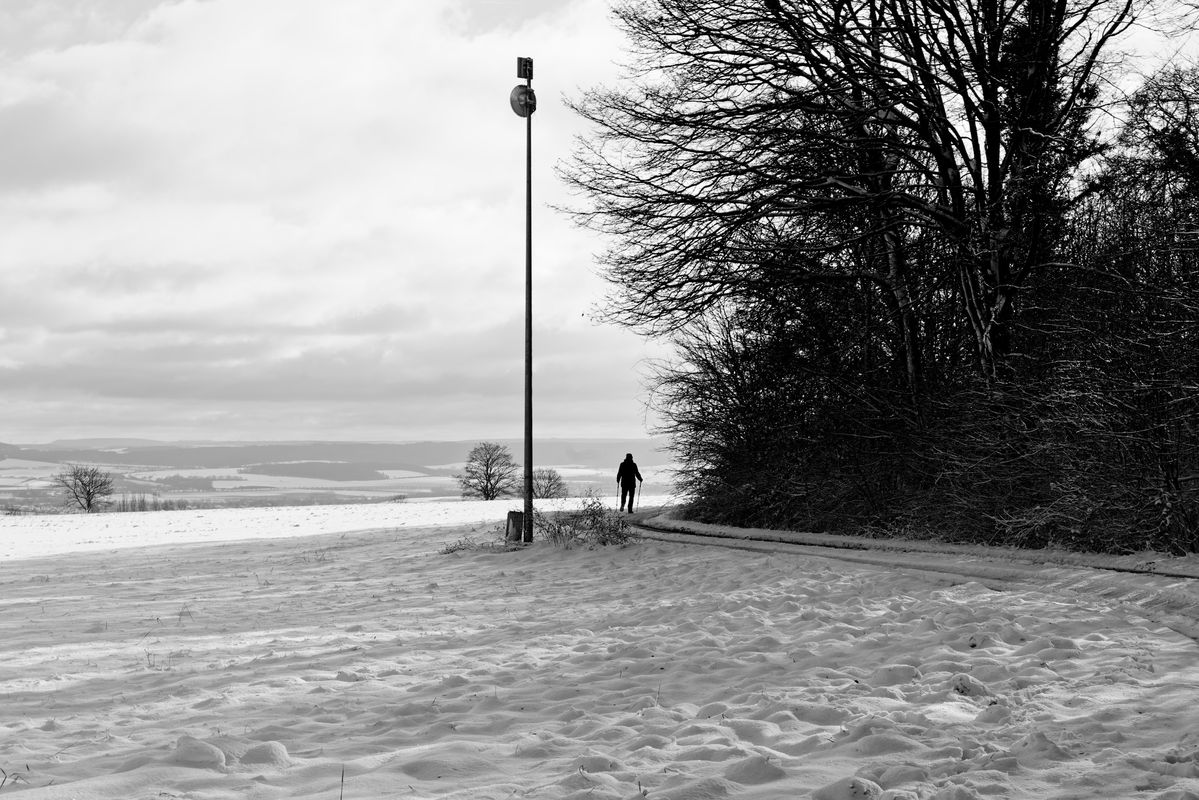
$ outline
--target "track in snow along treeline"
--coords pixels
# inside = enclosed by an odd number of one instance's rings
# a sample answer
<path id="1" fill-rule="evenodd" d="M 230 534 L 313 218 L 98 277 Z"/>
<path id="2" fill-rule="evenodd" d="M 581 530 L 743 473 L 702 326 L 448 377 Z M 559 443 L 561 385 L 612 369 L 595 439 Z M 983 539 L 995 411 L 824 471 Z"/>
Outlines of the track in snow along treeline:
<path id="1" fill-rule="evenodd" d="M 1111 557 L 1091 554 L 947 544 L 923 541 L 862 538 L 838 535 L 737 528 L 696 523 L 658 516 L 637 519 L 633 526 L 645 538 L 660 541 L 722 547 L 761 552 L 792 553 L 880 567 L 920 575 L 931 581 L 951 585 L 974 581 L 996 591 L 1036 588 L 1046 592 L 1075 593 L 1101 597 L 1135 609 L 1148 619 L 1199 642 L 1199 558 L 1170 559 L 1175 568 L 1158 569 L 1159 560 L 1140 557 Z"/>

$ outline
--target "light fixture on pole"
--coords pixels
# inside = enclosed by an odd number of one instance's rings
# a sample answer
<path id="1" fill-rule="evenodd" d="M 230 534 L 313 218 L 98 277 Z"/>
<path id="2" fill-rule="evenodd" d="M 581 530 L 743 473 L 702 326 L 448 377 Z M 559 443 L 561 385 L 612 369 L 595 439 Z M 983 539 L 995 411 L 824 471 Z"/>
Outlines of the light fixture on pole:
<path id="1" fill-rule="evenodd" d="M 517 57 L 517 77 L 526 81 L 523 85 L 518 84 L 511 92 L 510 104 L 516 115 L 526 118 L 526 271 L 524 420 L 524 507 L 522 541 L 527 544 L 533 542 L 533 503 L 532 402 L 532 143 L 532 115 L 536 108 L 536 97 L 531 85 L 533 74 L 533 59 L 526 57 Z"/>

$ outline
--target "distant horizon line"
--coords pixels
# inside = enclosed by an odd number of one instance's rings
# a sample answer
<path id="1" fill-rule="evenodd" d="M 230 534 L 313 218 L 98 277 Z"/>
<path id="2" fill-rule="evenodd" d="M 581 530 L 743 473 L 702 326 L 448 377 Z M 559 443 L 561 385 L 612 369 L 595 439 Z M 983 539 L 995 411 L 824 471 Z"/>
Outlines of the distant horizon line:
<path id="1" fill-rule="evenodd" d="M 62 438 L 36 442 L 30 441 L 0 440 L 0 444 L 16 447 L 28 447 L 74 445 L 98 445 L 107 444 L 125 446 L 140 444 L 153 445 L 217 445 L 230 444 L 247 445 L 264 444 L 268 445 L 289 444 L 388 444 L 465 443 L 483 441 L 523 441 L 523 436 L 491 436 L 475 437 L 388 439 L 364 438 L 347 438 L 213 439 L 162 439 L 143 437 L 102 436 Z M 534 436 L 533 441 L 562 442 L 666 441 L 666 436 L 646 434 L 641 436 Z"/>

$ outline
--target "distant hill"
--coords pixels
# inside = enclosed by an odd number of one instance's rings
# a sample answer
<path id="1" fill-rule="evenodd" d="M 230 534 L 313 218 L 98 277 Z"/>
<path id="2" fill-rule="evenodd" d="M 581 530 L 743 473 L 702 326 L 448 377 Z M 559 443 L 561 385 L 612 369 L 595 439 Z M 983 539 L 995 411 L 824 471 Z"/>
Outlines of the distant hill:
<path id="1" fill-rule="evenodd" d="M 455 477 L 478 441 L 366 442 L 163 442 L 123 438 L 65 440 L 33 445 L 0 444 L 0 458 L 9 460 L 0 472 L 0 508 L 37 509 L 62 508 L 62 499 L 48 478 L 63 463 L 91 463 L 114 475 L 118 495 L 133 497 L 146 495 L 173 508 L 349 502 L 390 502 L 397 498 L 422 499 L 459 497 L 461 490 Z M 534 467 L 558 467 L 571 494 L 612 493 L 617 466 L 627 453 L 633 453 L 646 480 L 644 491 L 652 495 L 672 492 L 671 458 L 659 440 L 645 439 L 543 439 L 534 441 Z M 517 462 L 524 460 L 522 439 L 496 439 L 509 448 Z"/>
<path id="2" fill-rule="evenodd" d="M 161 445 L 161 441 L 146 439 L 120 438 L 91 438 L 87 439 L 56 440 L 46 445 L 35 445 L 41 450 L 91 450 L 114 449 L 137 447 L 145 447 Z"/>
<path id="3" fill-rule="evenodd" d="M 43 445 L 0 445 L 2 457 L 57 463 L 90 462 L 126 466 L 186 469 L 241 468 L 251 465 L 305 462 L 337 462 L 366 465 L 372 470 L 411 469 L 415 466 L 428 467 L 464 462 L 476 441 L 435 441 L 396 443 L 360 442 L 168 443 L 137 439 L 109 439 L 65 440 Z M 648 468 L 671 462 L 663 441 L 650 439 L 534 439 L 534 464 L 565 466 L 570 465 L 615 469 L 626 452 L 633 452 L 639 465 Z M 501 439 L 496 441 L 508 447 L 519 462 L 523 454 L 523 439 Z"/>
<path id="4" fill-rule="evenodd" d="M 241 470 L 245 473 L 286 477 L 309 478 L 337 481 L 368 481 L 385 480 L 387 476 L 365 464 L 319 461 L 305 461 L 249 465 Z"/>

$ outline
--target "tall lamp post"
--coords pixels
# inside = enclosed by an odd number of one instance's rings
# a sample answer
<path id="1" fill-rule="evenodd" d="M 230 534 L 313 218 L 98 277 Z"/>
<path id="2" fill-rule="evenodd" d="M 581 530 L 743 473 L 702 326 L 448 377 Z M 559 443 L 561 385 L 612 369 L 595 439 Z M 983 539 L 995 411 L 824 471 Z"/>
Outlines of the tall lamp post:
<path id="1" fill-rule="evenodd" d="M 536 97 L 531 85 L 533 74 L 533 58 L 517 57 L 517 77 L 525 80 L 525 84 L 515 86 L 510 95 L 510 104 L 516 115 L 526 118 L 526 255 L 524 417 L 524 507 L 522 541 L 527 544 L 533 542 L 533 511 L 532 380 L 532 115 L 536 108 Z"/>

